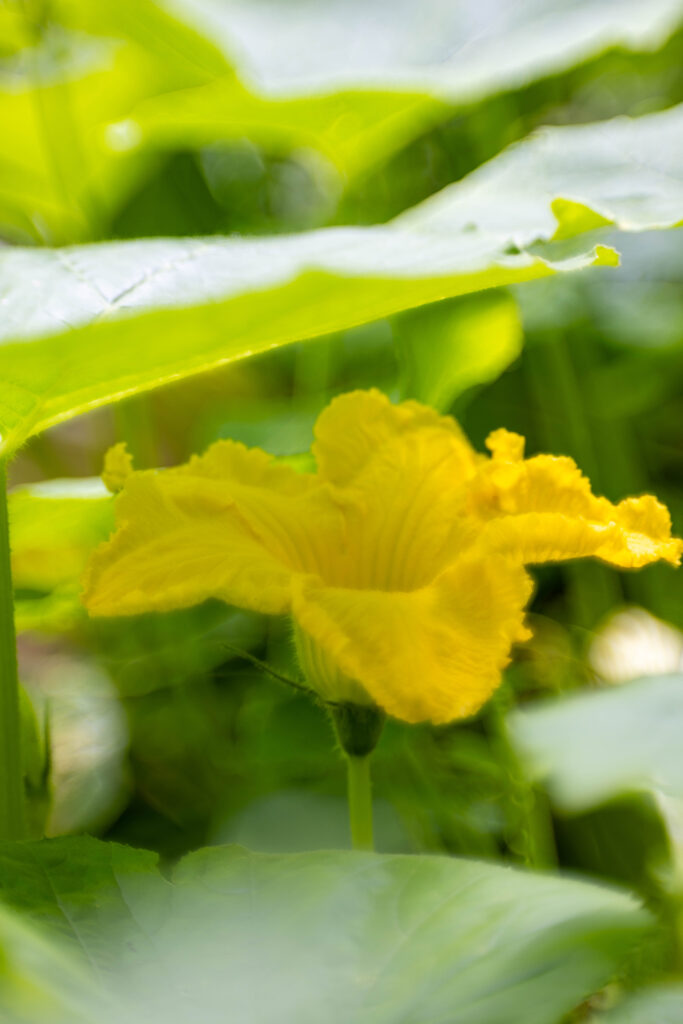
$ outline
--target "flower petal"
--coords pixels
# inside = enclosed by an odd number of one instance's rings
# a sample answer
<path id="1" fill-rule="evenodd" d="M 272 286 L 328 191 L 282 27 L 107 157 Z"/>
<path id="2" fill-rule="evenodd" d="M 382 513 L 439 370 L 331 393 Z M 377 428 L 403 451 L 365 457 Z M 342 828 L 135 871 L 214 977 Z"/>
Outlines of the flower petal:
<path id="1" fill-rule="evenodd" d="M 94 554 L 85 584 L 84 600 L 92 615 L 122 615 L 185 607 L 213 596 L 246 608 L 273 614 L 286 612 L 290 605 L 291 577 L 296 572 L 318 572 L 328 546 L 339 546 L 343 525 L 340 512 L 316 480 L 274 463 L 265 453 L 229 442 L 218 442 L 206 455 L 170 471 L 133 473 L 116 503 L 118 531 Z"/>
<path id="2" fill-rule="evenodd" d="M 530 513 L 497 517 L 486 523 L 473 544 L 480 549 L 515 556 L 524 564 L 540 563 L 584 557 L 596 556 L 608 542 L 614 543 L 615 526 L 596 524 L 581 518 L 576 518 L 558 513 Z"/>
<path id="3" fill-rule="evenodd" d="M 671 537 L 671 523 L 667 509 L 652 497 L 629 498 L 617 505 L 593 494 L 589 483 L 571 458 L 541 455 L 521 461 L 519 444 L 505 431 L 495 431 L 487 443 L 493 452 L 493 458 L 479 469 L 469 488 L 467 510 L 483 525 L 478 543 L 495 551 L 515 553 L 526 563 L 552 561 L 591 555 L 623 568 L 635 568 L 663 558 L 677 566 L 683 551 L 683 542 Z"/>
<path id="4" fill-rule="evenodd" d="M 440 415 L 429 407 L 414 401 L 393 404 L 386 395 L 376 389 L 344 393 L 334 399 L 319 416 L 315 426 L 315 440 L 312 450 L 317 462 L 319 476 L 337 485 L 349 485 L 375 458 L 382 457 L 411 435 L 426 433 L 448 439 L 452 459 L 458 462 L 462 479 L 469 477 L 479 458 L 459 426 L 452 417 Z M 460 482 L 455 475 L 452 483 Z"/>
<path id="5" fill-rule="evenodd" d="M 110 448 L 105 455 L 103 470 L 101 476 L 103 482 L 108 491 L 112 493 L 118 493 L 123 487 L 127 478 L 133 473 L 133 456 L 128 450 L 125 442 L 119 442 Z"/>
<path id="6" fill-rule="evenodd" d="M 604 560 L 623 568 L 637 568 L 662 558 L 675 566 L 680 563 L 683 552 L 683 541 L 671 537 L 671 519 L 667 508 L 650 495 L 625 499 L 616 506 L 616 524 L 618 529 L 611 538 L 606 539 L 605 543 L 596 554 Z"/>
<path id="7" fill-rule="evenodd" d="M 462 500 L 462 489 L 482 458 L 475 453 L 454 420 L 412 401 L 394 405 L 379 391 L 349 393 L 334 400 L 318 419 L 313 449 L 321 475 L 346 512 L 348 546 L 340 574 L 323 576 L 328 584 L 384 590 L 412 590 L 431 582 L 448 564 L 443 554 Z"/>
<path id="8" fill-rule="evenodd" d="M 474 713 L 497 688 L 513 642 L 529 638 L 523 626 L 524 607 L 530 595 L 531 581 L 520 565 L 504 557 L 468 555 L 429 585 L 413 593 L 352 590 L 327 587 L 313 577 L 300 577 L 294 582 L 293 615 L 299 628 L 311 637 L 347 678 L 359 682 L 376 703 L 396 717 L 412 722 L 428 720 L 439 724 Z"/>

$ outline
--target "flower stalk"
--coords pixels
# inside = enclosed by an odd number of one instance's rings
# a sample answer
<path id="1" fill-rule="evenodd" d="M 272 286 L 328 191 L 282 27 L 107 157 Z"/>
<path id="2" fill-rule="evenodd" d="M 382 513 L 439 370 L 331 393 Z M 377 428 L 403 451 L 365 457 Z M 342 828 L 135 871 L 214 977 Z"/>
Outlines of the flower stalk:
<path id="1" fill-rule="evenodd" d="M 21 744 L 21 728 L 12 578 L 11 574 L 6 461 L 0 458 L 0 840 L 17 840 L 25 837 L 25 817 Z"/>
<path id="2" fill-rule="evenodd" d="M 352 844 L 354 850 L 372 851 L 374 847 L 372 799 L 371 786 L 370 763 L 370 755 L 360 757 L 347 754 L 348 798 L 349 814 Z"/>
<path id="3" fill-rule="evenodd" d="M 336 735 L 347 762 L 348 803 L 352 845 L 355 850 L 374 850 L 370 757 L 382 733 L 385 716 L 380 710 L 372 706 L 341 703 L 330 708 Z"/>

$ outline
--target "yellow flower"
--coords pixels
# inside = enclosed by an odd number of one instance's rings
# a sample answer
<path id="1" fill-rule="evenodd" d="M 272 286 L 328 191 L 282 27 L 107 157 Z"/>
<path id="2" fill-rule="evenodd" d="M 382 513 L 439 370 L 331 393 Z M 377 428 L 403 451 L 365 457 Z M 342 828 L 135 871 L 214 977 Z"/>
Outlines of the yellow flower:
<path id="1" fill-rule="evenodd" d="M 84 599 L 92 615 L 113 616 L 186 607 L 212 596 L 251 610 L 292 616 L 300 662 L 308 681 L 326 700 L 374 705 L 406 721 L 444 722 L 474 713 L 497 687 L 513 643 L 529 638 L 522 619 L 532 586 L 524 564 L 593 555 L 619 567 L 636 567 L 661 558 L 678 565 L 683 543 L 671 537 L 668 511 L 651 496 L 627 499 L 616 506 L 596 496 L 571 459 L 541 455 L 524 461 L 522 437 L 499 429 L 487 441 L 492 458 L 476 453 L 454 420 L 412 401 L 396 405 L 374 390 L 353 392 L 335 399 L 318 418 L 315 431 L 316 474 L 295 472 L 259 450 L 228 441 L 217 442 L 204 454 L 173 470 L 132 472 L 117 500 L 117 532 L 92 558 Z"/>

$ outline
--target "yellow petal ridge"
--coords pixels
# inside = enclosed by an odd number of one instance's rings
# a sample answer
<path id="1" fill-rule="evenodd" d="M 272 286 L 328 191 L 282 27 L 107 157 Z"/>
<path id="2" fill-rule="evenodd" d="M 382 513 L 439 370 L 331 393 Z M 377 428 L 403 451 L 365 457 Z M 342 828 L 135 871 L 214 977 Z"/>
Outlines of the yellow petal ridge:
<path id="1" fill-rule="evenodd" d="M 593 494 L 588 480 L 569 457 L 539 455 L 522 461 L 504 456 L 505 445 L 494 442 L 494 458 L 481 468 L 468 493 L 468 510 L 481 524 L 478 544 L 491 546 L 494 550 L 514 552 L 527 564 L 592 556 L 622 568 L 636 568 L 660 559 L 679 565 L 683 544 L 671 536 L 671 522 L 667 509 L 651 496 L 626 499 L 617 505 Z"/>
<path id="2" fill-rule="evenodd" d="M 428 586 L 412 592 L 354 591 L 327 587 L 312 577 L 299 577 L 294 584 L 293 614 L 299 626 L 321 648 L 323 655 L 337 665 L 343 676 L 361 686 L 379 706 L 392 715 L 412 723 L 428 720 L 438 724 L 475 713 L 498 686 L 513 643 L 528 638 L 523 622 L 525 606 L 531 591 L 531 581 L 521 566 L 504 557 L 465 557 Z"/>
<path id="3" fill-rule="evenodd" d="M 127 481 L 116 503 L 117 533 L 94 553 L 84 583 L 84 602 L 93 616 L 130 615 L 190 606 L 212 597 L 269 614 L 282 614 L 290 608 L 290 582 L 293 572 L 316 571 L 327 546 L 339 548 L 340 513 L 314 479 L 277 464 L 266 453 L 229 442 L 219 442 L 205 454 L 174 470 L 135 472 Z M 312 536 L 308 523 L 316 522 L 318 533 Z"/>

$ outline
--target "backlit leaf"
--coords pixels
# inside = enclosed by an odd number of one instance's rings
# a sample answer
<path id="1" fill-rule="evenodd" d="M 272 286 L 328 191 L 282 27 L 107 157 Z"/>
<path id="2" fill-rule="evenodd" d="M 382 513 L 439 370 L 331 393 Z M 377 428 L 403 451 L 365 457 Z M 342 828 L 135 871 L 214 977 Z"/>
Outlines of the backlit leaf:
<path id="1" fill-rule="evenodd" d="M 3 318 L 0 354 L 0 432 L 5 452 L 50 425 L 112 400 L 283 344 L 336 331 L 444 298 L 615 260 L 614 252 L 578 237 L 537 245 L 537 240 L 552 239 L 568 208 L 556 200 L 565 198 L 628 231 L 678 224 L 683 218 L 683 191 L 679 183 L 683 106 L 661 114 L 573 128 L 550 129 L 509 150 L 473 174 L 385 226 L 329 229 L 272 238 L 152 240 L 53 250 L 15 249 L 0 253 Z M 571 213 L 573 234 L 582 222 Z M 595 219 L 584 218 L 584 227 L 593 228 Z"/>
<path id="2" fill-rule="evenodd" d="M 560 699 L 546 701 L 529 710 L 515 714 L 511 721 L 512 734 L 533 775 L 547 785 L 554 801 L 560 809 L 572 812 L 587 810 L 618 796 L 635 792 L 662 792 L 683 801 L 683 677 L 678 674 L 638 680 L 595 692 L 587 692 Z"/>

